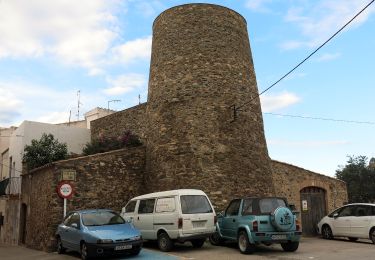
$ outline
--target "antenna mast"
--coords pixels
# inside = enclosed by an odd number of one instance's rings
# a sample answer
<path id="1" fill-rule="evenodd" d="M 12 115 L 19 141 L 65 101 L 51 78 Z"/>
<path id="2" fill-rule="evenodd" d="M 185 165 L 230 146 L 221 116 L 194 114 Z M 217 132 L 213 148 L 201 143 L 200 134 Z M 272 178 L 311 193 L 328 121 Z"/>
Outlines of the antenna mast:
<path id="1" fill-rule="evenodd" d="M 78 99 L 78 105 L 77 108 L 78 106 L 77 113 L 77 121 L 79 121 L 80 107 L 80 91 L 79 89 L 77 93 Z"/>

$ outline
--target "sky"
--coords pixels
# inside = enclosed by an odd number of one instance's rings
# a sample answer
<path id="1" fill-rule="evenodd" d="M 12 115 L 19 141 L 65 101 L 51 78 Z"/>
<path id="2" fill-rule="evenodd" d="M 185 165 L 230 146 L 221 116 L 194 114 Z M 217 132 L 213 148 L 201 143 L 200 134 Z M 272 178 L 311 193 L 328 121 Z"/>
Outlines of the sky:
<path id="1" fill-rule="evenodd" d="M 148 78 L 152 39 L 152 23 L 159 13 L 176 5 L 205 1 L 155 0 L 0 0 L 0 127 L 18 126 L 23 120 L 57 123 L 83 119 L 84 113 L 96 107 L 108 108 L 119 111 L 147 101 Z M 269 154 L 272 159 L 288 163 L 332 177 L 339 167 L 346 164 L 348 157 L 362 155 L 375 158 L 375 101 L 375 3 L 342 32 L 290 75 L 261 96 L 264 125 Z M 371 0 L 251 0 L 219 1 L 213 0 L 207 3 L 222 5 L 237 11 L 246 19 L 259 91 L 266 89 L 306 57 L 364 7 Z M 364 122 L 370 123 L 357 123 L 289 117 L 284 115 Z M 78 90 L 80 94 L 80 108 L 78 114 Z"/>

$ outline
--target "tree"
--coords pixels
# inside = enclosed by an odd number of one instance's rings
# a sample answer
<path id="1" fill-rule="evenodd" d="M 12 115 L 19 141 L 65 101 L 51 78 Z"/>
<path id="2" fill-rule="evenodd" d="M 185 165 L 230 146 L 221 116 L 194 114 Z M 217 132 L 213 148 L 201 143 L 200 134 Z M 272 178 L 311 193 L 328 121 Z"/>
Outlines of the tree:
<path id="1" fill-rule="evenodd" d="M 344 181 L 347 183 L 349 202 L 375 202 L 375 168 L 371 165 L 367 163 L 368 159 L 366 156 L 358 156 L 356 157 L 352 156 L 348 156 L 348 160 L 346 165 L 340 167 L 340 169 L 336 170 L 336 178 Z"/>
<path id="2" fill-rule="evenodd" d="M 24 153 L 23 160 L 27 165 L 30 170 L 52 162 L 68 158 L 67 143 L 60 143 L 57 139 L 55 140 L 53 135 L 44 133 L 39 141 L 35 139 L 31 140 L 31 145 L 26 145 L 24 149 Z"/>

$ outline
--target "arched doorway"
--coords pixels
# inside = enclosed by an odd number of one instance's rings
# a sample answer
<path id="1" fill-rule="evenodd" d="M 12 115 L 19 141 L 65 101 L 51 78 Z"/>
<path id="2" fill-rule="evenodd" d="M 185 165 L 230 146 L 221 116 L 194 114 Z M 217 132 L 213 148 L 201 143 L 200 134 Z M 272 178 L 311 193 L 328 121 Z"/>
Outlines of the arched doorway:
<path id="1" fill-rule="evenodd" d="M 326 192 L 323 188 L 312 186 L 306 187 L 300 190 L 301 206 L 301 210 L 302 230 L 304 235 L 315 235 L 317 234 L 316 230 L 316 226 L 319 221 L 327 214 L 326 209 Z"/>

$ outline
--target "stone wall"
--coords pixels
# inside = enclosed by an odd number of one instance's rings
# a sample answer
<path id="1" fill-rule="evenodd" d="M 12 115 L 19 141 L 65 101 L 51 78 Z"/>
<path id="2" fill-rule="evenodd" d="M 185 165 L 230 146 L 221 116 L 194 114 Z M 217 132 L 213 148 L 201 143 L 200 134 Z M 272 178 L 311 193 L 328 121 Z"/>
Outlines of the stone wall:
<path id="1" fill-rule="evenodd" d="M 128 130 L 137 135 L 142 139 L 145 139 L 145 129 L 147 125 L 145 115 L 146 111 L 147 103 L 144 103 L 128 109 L 114 113 L 104 117 L 91 121 L 91 138 L 94 139 L 98 137 L 101 132 L 104 136 L 116 137 Z"/>
<path id="2" fill-rule="evenodd" d="M 154 22 L 147 110 L 147 174 L 150 191 L 181 188 L 196 188 L 204 190 L 214 197 L 216 204 L 220 208 L 227 204 L 227 200 L 235 196 L 260 194 L 271 195 L 274 191 L 271 180 L 271 171 L 264 133 L 263 122 L 256 80 L 245 19 L 233 10 L 220 6 L 208 4 L 188 4 L 170 8 L 159 15 Z M 232 105 L 240 105 L 252 99 L 251 105 L 242 108 L 234 122 Z"/>
<path id="3" fill-rule="evenodd" d="M 323 175 L 288 164 L 272 160 L 273 180 L 275 184 L 276 195 L 287 198 L 290 203 L 296 205 L 297 210 L 301 212 L 300 191 L 306 187 L 316 187 L 323 188 L 326 192 L 327 213 L 336 208 L 341 206 L 348 201 L 347 190 L 346 183 L 337 179 Z"/>
<path id="4" fill-rule="evenodd" d="M 76 171 L 76 181 L 71 181 L 75 189 L 75 195 L 67 202 L 67 210 L 98 208 L 108 208 L 120 211 L 130 198 L 145 193 L 143 189 L 143 181 L 145 162 L 145 147 L 139 147 L 119 150 L 110 152 L 57 162 L 34 170 L 23 176 L 22 187 L 23 192 L 22 197 L 22 202 L 26 204 L 27 208 L 26 227 L 26 245 L 32 248 L 47 251 L 55 250 L 55 240 L 54 235 L 57 225 L 62 222 L 63 214 L 63 199 L 58 196 L 56 192 L 56 188 L 60 179 L 61 169 L 72 169 Z"/>

